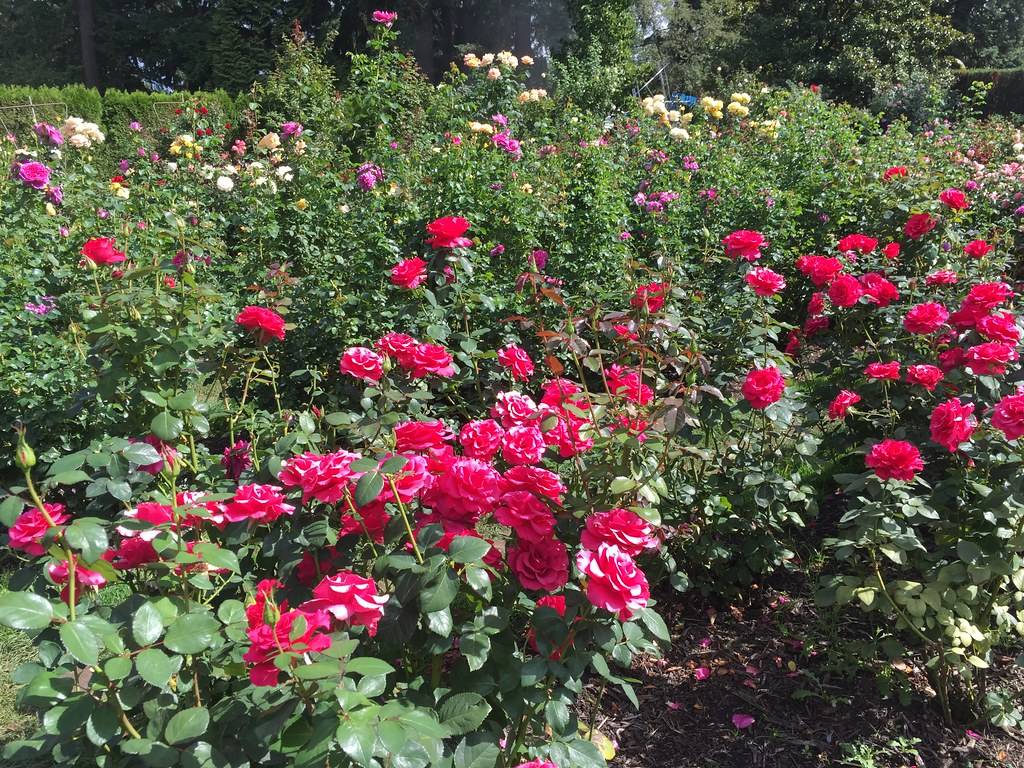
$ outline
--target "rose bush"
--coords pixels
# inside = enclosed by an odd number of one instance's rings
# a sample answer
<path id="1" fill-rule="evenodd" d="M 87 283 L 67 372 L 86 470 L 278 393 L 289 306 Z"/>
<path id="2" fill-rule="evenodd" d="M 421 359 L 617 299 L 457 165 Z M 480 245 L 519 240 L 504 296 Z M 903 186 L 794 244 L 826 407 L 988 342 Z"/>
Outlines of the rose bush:
<path id="1" fill-rule="evenodd" d="M 670 637 L 654 606 L 675 587 L 739 596 L 776 568 L 808 568 L 793 539 L 814 545 L 824 573 L 818 603 L 876 616 L 876 642 L 856 645 L 866 662 L 920 655 L 948 720 L 963 709 L 1009 723 L 1016 717 L 985 681 L 993 648 L 1024 631 L 1019 439 L 1024 433 L 1016 311 L 1024 170 L 1019 131 L 1006 122 L 935 123 L 919 131 L 824 101 L 810 89 L 737 91 L 728 104 L 710 95 L 691 113 L 652 97 L 605 118 L 527 84 L 528 57 L 471 53 L 434 88 L 393 45 L 401 20 L 383 14 L 339 93 L 311 46 L 293 40 L 241 126 L 222 123 L 196 104 L 163 133 L 136 122 L 125 129 L 134 153 L 105 167 L 93 153 L 104 133 L 80 120 L 4 140 L 0 233 L 10 256 L 0 268 L 0 409 L 14 431 L 0 512 L 15 570 L 0 600 L 0 622 L 30 633 L 40 658 L 17 671 L 22 706 L 40 713 L 39 732 L 6 752 L 71 764 L 322 765 L 599 766 L 603 759 L 573 706 L 589 674 L 636 696 L 625 668 Z"/>

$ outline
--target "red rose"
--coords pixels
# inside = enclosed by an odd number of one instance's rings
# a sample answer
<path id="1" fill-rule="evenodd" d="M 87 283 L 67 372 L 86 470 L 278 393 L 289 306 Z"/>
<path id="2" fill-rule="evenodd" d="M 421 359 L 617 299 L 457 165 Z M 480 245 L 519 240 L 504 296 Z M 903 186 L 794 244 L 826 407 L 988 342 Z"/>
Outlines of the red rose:
<path id="1" fill-rule="evenodd" d="M 988 342 L 970 347 L 966 352 L 964 364 L 966 369 L 975 375 L 1000 375 L 1005 374 L 1007 363 L 1018 360 L 1018 354 L 1013 346 L 998 342 Z"/>
<path id="2" fill-rule="evenodd" d="M 515 490 L 527 490 L 536 495 L 550 499 L 557 504 L 561 504 L 563 496 L 566 492 L 566 487 L 557 474 L 542 468 L 523 465 L 512 467 L 505 472 L 501 482 L 504 493 Z"/>
<path id="3" fill-rule="evenodd" d="M 422 343 L 416 346 L 412 356 L 409 375 L 413 378 L 423 378 L 431 374 L 446 378 L 452 377 L 455 372 L 451 354 L 444 346 L 434 344 Z"/>
<path id="4" fill-rule="evenodd" d="M 838 243 L 838 250 L 842 252 L 856 252 L 863 255 L 873 252 L 877 246 L 878 240 L 859 233 L 855 233 L 843 237 Z"/>
<path id="5" fill-rule="evenodd" d="M 893 166 L 886 169 L 883 173 L 882 177 L 884 181 L 889 181 L 894 178 L 899 178 L 906 177 L 908 173 L 906 166 Z"/>
<path id="6" fill-rule="evenodd" d="M 254 665 L 249 672 L 250 681 L 257 686 L 276 686 L 279 681 L 280 671 L 273 661 L 281 654 L 301 654 L 324 651 L 331 646 L 331 638 L 320 630 L 330 630 L 331 619 L 328 614 L 320 611 L 312 613 L 296 610 L 278 612 L 276 620 L 272 625 L 263 622 L 261 614 L 259 624 L 250 627 L 247 633 L 251 646 L 242 659 Z M 301 633 L 296 622 L 301 618 L 306 629 Z"/>
<path id="7" fill-rule="evenodd" d="M 539 463 L 543 457 L 546 446 L 543 433 L 536 426 L 512 426 L 506 433 L 503 439 L 502 456 L 510 465 L 530 465 Z"/>
<path id="8" fill-rule="evenodd" d="M 921 335 L 929 335 L 940 329 L 949 318 L 949 313 L 942 304 L 935 302 L 929 302 L 916 305 L 907 312 L 903 321 L 903 326 L 908 332 Z"/>
<path id="9" fill-rule="evenodd" d="M 843 262 L 837 258 L 817 255 L 805 255 L 797 258 L 796 267 L 801 273 L 809 277 L 816 287 L 822 287 L 831 282 L 843 270 Z"/>
<path id="10" fill-rule="evenodd" d="M 902 249 L 898 242 L 889 242 L 883 249 L 883 254 L 887 259 L 894 260 L 898 258 Z"/>
<path id="11" fill-rule="evenodd" d="M 416 339 L 405 334 L 390 332 L 376 342 L 374 346 L 382 354 L 395 359 L 402 368 L 410 368 L 415 350 L 419 343 Z"/>
<path id="12" fill-rule="evenodd" d="M 484 461 L 490 461 L 500 448 L 504 431 L 500 425 L 492 419 L 467 422 L 462 428 L 459 434 L 459 442 L 463 449 L 464 455 Z"/>
<path id="13" fill-rule="evenodd" d="M 536 421 L 539 415 L 538 405 L 528 396 L 517 392 L 500 392 L 496 395 L 494 404 L 491 410 L 491 416 L 500 421 L 502 427 L 507 429 L 516 425 Z"/>
<path id="14" fill-rule="evenodd" d="M 365 347 L 351 347 L 344 352 L 339 362 L 339 369 L 341 373 L 349 375 L 368 383 L 378 383 L 383 374 L 383 360 L 380 355 Z"/>
<path id="15" fill-rule="evenodd" d="M 746 282 L 754 291 L 756 295 L 763 297 L 768 297 L 776 294 L 785 288 L 786 284 L 785 280 L 782 275 L 770 269 L 762 267 L 753 267 L 747 273 L 744 278 Z"/>
<path id="16" fill-rule="evenodd" d="M 919 239 L 936 227 L 937 220 L 927 213 L 918 213 L 910 216 L 904 226 L 904 234 L 909 238 L 913 240 Z"/>
<path id="17" fill-rule="evenodd" d="M 230 522 L 251 521 L 255 523 L 270 523 L 284 515 L 291 515 L 294 511 L 294 506 L 285 503 L 285 498 L 280 492 L 282 488 L 272 485 L 253 484 L 238 487 L 233 498 L 225 506 L 225 518 Z"/>
<path id="18" fill-rule="evenodd" d="M 901 364 L 898 360 L 887 363 L 876 362 L 870 364 L 866 367 L 864 372 L 867 378 L 879 380 L 889 380 L 898 381 L 900 378 L 900 372 Z"/>
<path id="19" fill-rule="evenodd" d="M 301 487 L 303 491 L 303 501 L 313 498 L 325 503 L 333 504 L 343 499 L 350 484 L 355 482 L 360 475 L 353 473 L 349 466 L 362 457 L 358 454 L 342 450 L 329 454 L 321 455 L 308 452 L 287 460 L 278 478 L 286 487 Z"/>
<path id="20" fill-rule="evenodd" d="M 994 247 L 981 239 L 975 239 L 964 246 L 964 251 L 966 255 L 976 259 L 980 259 L 995 249 Z"/>
<path id="21" fill-rule="evenodd" d="M 665 303 L 665 299 L 668 288 L 664 283 L 658 282 L 652 282 L 637 287 L 634 295 L 630 301 L 630 305 L 635 308 L 645 307 L 649 313 L 654 313 L 661 309 Z"/>
<path id="22" fill-rule="evenodd" d="M 94 238 L 89 240 L 82 246 L 81 254 L 94 263 L 99 265 L 103 265 L 124 262 L 126 257 L 124 253 L 116 249 L 115 239 L 111 238 Z"/>
<path id="23" fill-rule="evenodd" d="M 966 357 L 965 350 L 960 347 L 955 347 L 942 351 L 938 356 L 938 360 L 939 366 L 943 371 L 948 372 L 963 365 Z"/>
<path id="24" fill-rule="evenodd" d="M 553 592 L 564 586 L 568 580 L 568 555 L 564 544 L 556 539 L 550 538 L 533 542 L 519 541 L 516 546 L 508 548 L 507 559 L 510 567 L 522 586 L 527 589 Z"/>
<path id="25" fill-rule="evenodd" d="M 432 236 L 426 241 L 430 246 L 436 248 L 447 248 L 468 247 L 472 245 L 472 241 L 462 235 L 470 228 L 470 223 L 463 217 L 447 216 L 434 220 L 426 226 L 426 230 Z"/>
<path id="26" fill-rule="evenodd" d="M 515 344 L 510 344 L 498 351 L 498 360 L 512 375 L 513 380 L 526 381 L 534 374 L 534 364 L 525 350 Z"/>
<path id="27" fill-rule="evenodd" d="M 874 470 L 876 476 L 881 480 L 895 479 L 905 481 L 913 480 L 915 474 L 923 469 L 923 462 L 918 449 L 909 442 L 891 439 L 885 439 L 871 447 L 865 461 L 867 467 Z"/>
<path id="28" fill-rule="evenodd" d="M 864 289 L 861 283 L 854 277 L 847 274 L 840 274 L 829 284 L 828 295 L 833 304 L 838 307 L 850 307 L 856 304 L 864 293 Z"/>
<path id="29" fill-rule="evenodd" d="M 9 543 L 11 548 L 23 551 L 30 555 L 37 556 L 43 555 L 45 551 L 41 543 L 47 531 L 51 528 L 50 523 L 35 506 L 20 514 L 8 531 Z M 60 525 L 68 520 L 69 516 L 65 514 L 65 508 L 63 504 L 56 504 L 44 503 L 44 508 L 54 525 Z"/>
<path id="30" fill-rule="evenodd" d="M 742 386 L 742 394 L 754 409 L 760 410 L 764 409 L 781 398 L 785 389 L 785 381 L 777 367 L 772 366 L 765 368 L 755 368 L 748 373 Z"/>
<path id="31" fill-rule="evenodd" d="M 630 556 L 613 544 L 601 543 L 595 551 L 583 549 L 577 554 L 576 563 L 581 575 L 586 581 L 586 595 L 593 605 L 617 614 L 621 621 L 629 620 L 635 612 L 646 607 L 650 594 L 646 577 Z"/>
<path id="32" fill-rule="evenodd" d="M 848 390 L 842 390 L 831 402 L 828 409 L 828 415 L 831 420 L 843 420 L 852 406 L 861 401 L 862 398 L 855 392 Z"/>
<path id="33" fill-rule="evenodd" d="M 933 391 L 938 384 L 944 377 L 943 371 L 938 367 L 931 365 L 911 365 L 907 367 L 906 380 L 908 383 L 922 386 L 929 391 Z"/>
<path id="34" fill-rule="evenodd" d="M 987 312 L 1012 297 L 1014 293 L 1012 289 L 1003 282 L 993 282 L 976 284 L 970 290 L 963 304 L 983 308 Z"/>
<path id="35" fill-rule="evenodd" d="M 930 286 L 937 285 L 947 285 L 956 284 L 959 278 L 956 272 L 951 270 L 939 270 L 926 276 L 925 283 Z"/>
<path id="36" fill-rule="evenodd" d="M 545 503 L 529 491 L 511 491 L 502 496 L 494 513 L 495 520 L 499 523 L 513 528 L 519 540 L 534 542 L 552 537 L 556 522 L 554 516 Z"/>
<path id="37" fill-rule="evenodd" d="M 398 287 L 411 290 L 417 288 L 427 280 L 426 261 L 417 257 L 412 257 L 403 260 L 391 268 L 391 282 Z"/>
<path id="38" fill-rule="evenodd" d="M 956 398 L 952 398 L 934 408 L 930 418 L 930 431 L 932 440 L 951 452 L 955 452 L 961 444 L 969 441 L 977 425 L 976 421 L 973 416 L 975 406 L 970 403 L 965 404 Z"/>
<path id="39" fill-rule="evenodd" d="M 976 329 L 981 335 L 990 341 L 1000 342 L 1016 346 L 1020 342 L 1021 332 L 1016 322 L 1016 317 L 1010 312 L 1006 311 L 983 317 L 976 322 Z"/>
<path id="40" fill-rule="evenodd" d="M 814 317 L 821 316 L 824 312 L 825 305 L 824 301 L 825 295 L 823 292 L 814 292 L 808 302 L 807 309 L 807 313 L 809 317 Z"/>
<path id="41" fill-rule="evenodd" d="M 862 276 L 860 280 L 864 288 L 864 294 L 868 299 L 869 303 L 881 307 L 885 307 L 900 297 L 895 285 L 879 273 L 872 272 Z"/>
<path id="42" fill-rule="evenodd" d="M 639 405 L 648 405 L 653 398 L 653 391 L 651 387 L 643 383 L 640 372 L 625 368 L 617 364 L 612 364 L 606 370 L 606 378 L 609 391 Z"/>
<path id="43" fill-rule="evenodd" d="M 313 589 L 313 598 L 300 606 L 300 610 L 316 613 L 324 612 L 333 616 L 336 622 L 347 627 L 365 626 L 370 637 L 376 636 L 378 622 L 383 614 L 383 606 L 388 602 L 388 595 L 378 595 L 375 581 L 371 578 L 364 578 L 348 570 L 344 570 L 325 578 Z"/>
<path id="44" fill-rule="evenodd" d="M 448 441 L 452 439 L 453 435 L 441 419 L 433 421 L 407 421 L 395 426 L 394 431 L 396 442 L 396 451 L 400 453 L 411 452 L 420 452 L 440 448 Z"/>
<path id="45" fill-rule="evenodd" d="M 543 608 L 551 608 L 559 617 L 564 617 L 566 612 L 566 604 L 564 595 L 546 595 L 536 600 L 536 609 Z M 558 768 L 553 764 L 538 759 L 529 763 L 520 764 L 517 768 Z M 534 652 L 538 652 L 535 630 L 531 627 L 527 635 L 528 643 Z M 551 652 L 549 658 L 558 661 L 562 655 L 562 648 L 554 648 Z M 572 644 L 572 633 L 561 645 L 564 648 Z"/>
<path id="46" fill-rule="evenodd" d="M 737 230 L 726 236 L 722 241 L 727 256 L 732 259 L 741 258 L 751 262 L 761 257 L 761 248 L 766 246 L 765 238 L 760 232 L 749 230 Z"/>
<path id="47" fill-rule="evenodd" d="M 940 193 L 939 200 L 942 204 L 953 210 L 962 211 L 970 207 L 970 203 L 963 191 L 955 188 L 949 188 Z"/>
<path id="48" fill-rule="evenodd" d="M 456 458 L 446 470 L 436 478 L 434 485 L 424 493 L 423 502 L 441 517 L 446 526 L 456 525 L 460 528 L 473 528 L 482 513 L 492 511 L 500 495 L 500 475 L 487 463 L 473 458 Z"/>
<path id="49" fill-rule="evenodd" d="M 658 539 L 653 535 L 653 531 L 650 523 L 632 511 L 621 509 L 613 509 L 606 512 L 602 512 L 591 515 L 586 519 L 585 528 L 581 535 L 581 545 L 587 549 L 597 550 L 601 543 L 614 544 L 621 551 L 632 557 L 637 556 L 648 550 L 658 548 Z"/>
<path id="50" fill-rule="evenodd" d="M 992 414 L 992 424 L 1003 432 L 1006 440 L 1015 440 L 1024 435 L 1024 392 L 1019 392 L 1015 394 L 1006 396 L 997 403 Z"/>
<path id="51" fill-rule="evenodd" d="M 236 316 L 236 324 L 255 332 L 259 343 L 267 343 L 272 337 L 283 341 L 285 337 L 285 322 L 283 317 L 272 310 L 257 306 L 247 306 Z"/>

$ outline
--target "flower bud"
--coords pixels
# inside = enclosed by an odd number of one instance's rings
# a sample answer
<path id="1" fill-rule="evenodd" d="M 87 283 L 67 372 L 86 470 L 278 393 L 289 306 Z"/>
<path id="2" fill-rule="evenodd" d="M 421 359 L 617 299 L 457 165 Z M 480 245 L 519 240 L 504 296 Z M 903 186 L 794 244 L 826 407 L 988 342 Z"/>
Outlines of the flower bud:
<path id="1" fill-rule="evenodd" d="M 32 448 L 24 440 L 23 435 L 19 441 L 16 451 L 15 463 L 18 468 L 22 470 L 28 470 L 34 467 L 36 463 L 36 457 Z"/>

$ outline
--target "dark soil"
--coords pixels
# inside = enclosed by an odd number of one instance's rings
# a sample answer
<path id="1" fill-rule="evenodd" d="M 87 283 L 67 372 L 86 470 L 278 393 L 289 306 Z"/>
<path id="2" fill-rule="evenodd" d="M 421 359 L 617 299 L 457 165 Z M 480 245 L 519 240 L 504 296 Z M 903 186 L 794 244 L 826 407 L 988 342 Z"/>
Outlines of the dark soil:
<path id="1" fill-rule="evenodd" d="M 619 689 L 607 686 L 597 723 L 598 730 L 618 745 L 613 767 L 623 768 L 819 768 L 826 766 L 858 766 L 864 768 L 979 768 L 998 765 L 1024 768 L 1024 737 L 979 724 L 945 727 L 924 673 L 909 660 L 883 664 L 877 670 L 902 682 L 911 696 L 911 704 L 902 707 L 897 697 L 882 697 L 875 675 L 837 664 L 843 650 L 829 626 L 834 617 L 820 615 L 797 583 L 786 592 L 771 588 L 752 590 L 749 602 L 741 606 L 707 602 L 696 595 L 662 594 L 658 607 L 672 632 L 673 644 L 663 659 L 639 658 L 631 672 L 642 708 L 637 712 Z M 1024 690 L 1024 673 L 1009 654 L 997 656 L 989 685 L 1019 694 Z M 854 620 L 843 616 L 841 637 L 867 633 Z M 589 713 L 598 685 L 592 682 L 580 711 Z M 753 724 L 741 729 L 732 722 L 735 715 L 753 717 Z"/>

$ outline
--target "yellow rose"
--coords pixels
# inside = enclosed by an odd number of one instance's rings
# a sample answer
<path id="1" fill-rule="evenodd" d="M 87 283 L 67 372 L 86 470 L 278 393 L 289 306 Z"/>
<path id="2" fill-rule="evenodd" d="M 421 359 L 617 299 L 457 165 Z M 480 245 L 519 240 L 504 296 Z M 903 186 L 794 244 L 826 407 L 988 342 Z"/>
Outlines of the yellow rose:
<path id="1" fill-rule="evenodd" d="M 295 204 L 296 208 L 301 211 L 305 211 L 309 205 L 305 198 L 300 198 Z"/>

